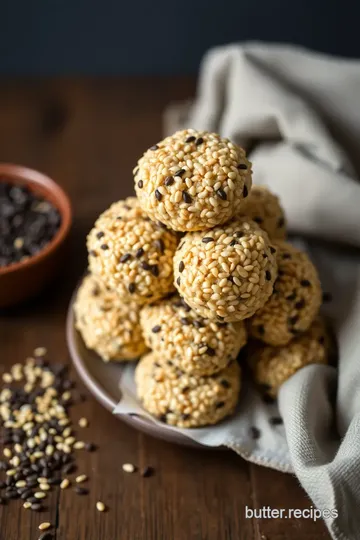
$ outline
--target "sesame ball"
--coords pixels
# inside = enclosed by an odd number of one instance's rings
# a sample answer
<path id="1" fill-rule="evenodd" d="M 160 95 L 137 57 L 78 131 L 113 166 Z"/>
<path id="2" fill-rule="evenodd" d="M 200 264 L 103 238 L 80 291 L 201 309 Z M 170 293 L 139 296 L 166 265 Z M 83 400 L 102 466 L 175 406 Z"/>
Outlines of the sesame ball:
<path id="1" fill-rule="evenodd" d="M 283 240 L 286 238 L 285 215 L 280 203 L 279 198 L 266 187 L 253 185 L 248 197 L 246 200 L 244 200 L 239 211 L 239 215 L 243 215 L 259 224 L 262 229 L 266 231 L 272 240 Z"/>
<path id="2" fill-rule="evenodd" d="M 274 346 L 287 344 L 296 335 L 307 330 L 318 313 L 322 300 L 321 286 L 317 271 L 307 254 L 303 252 L 286 242 L 278 242 L 274 244 L 277 250 L 278 277 L 274 287 L 274 293 L 268 301 L 248 322 L 249 335 Z"/>
<path id="3" fill-rule="evenodd" d="M 135 188 L 141 208 L 153 219 L 160 221 L 175 231 L 190 231 L 205 230 L 228 221 L 236 214 L 242 202 L 251 190 L 251 163 L 246 159 L 245 150 L 214 133 L 189 129 L 183 131 L 179 131 L 147 150 L 139 160 L 134 172 L 135 178 Z"/>
<path id="4" fill-rule="evenodd" d="M 252 369 L 255 382 L 259 385 L 263 392 L 275 398 L 281 385 L 301 368 L 310 364 L 327 364 L 329 360 L 329 351 L 330 341 L 323 319 L 317 318 L 306 332 L 291 341 L 288 345 L 281 347 L 265 346 L 258 342 L 250 348 L 248 361 Z"/>
<path id="5" fill-rule="evenodd" d="M 227 322 L 236 322 L 250 317 L 267 302 L 273 290 L 273 284 L 277 276 L 277 267 L 274 248 L 270 244 L 268 236 L 256 223 L 244 218 L 238 218 L 228 224 L 220 226 L 206 232 L 189 233 L 184 236 L 174 256 L 174 268 L 175 284 L 179 293 L 190 306 L 202 317 Z"/>
<path id="6" fill-rule="evenodd" d="M 102 281 L 96 276 L 88 275 L 84 279 L 78 291 L 74 307 L 76 322 L 76 327 L 82 336 L 86 346 L 90 349 L 94 350 L 101 356 L 104 361 L 120 361 L 137 358 L 147 350 L 142 334 L 139 319 L 140 309 L 134 302 L 126 304 L 116 292 L 108 289 Z"/>
<path id="7" fill-rule="evenodd" d="M 88 236 L 87 243 L 89 255 L 89 267 L 92 273 L 100 277 L 107 286 L 117 291 L 125 302 L 134 301 L 140 304 L 150 303 L 166 295 L 174 290 L 172 260 L 178 241 L 176 234 L 168 230 L 162 225 L 153 222 L 135 207 L 129 211 L 118 214 L 121 203 L 115 203 L 119 206 L 114 205 L 100 216 Z"/>
<path id="8" fill-rule="evenodd" d="M 186 428 L 191 428 L 215 424 L 227 416 L 233 413 L 238 401 L 240 386 L 240 367 L 235 361 L 223 370 L 212 376 L 192 376 L 168 364 L 161 356 L 151 352 L 143 357 L 136 368 L 135 377 L 138 397 L 147 411 L 160 420 L 170 425 Z"/>
<path id="9" fill-rule="evenodd" d="M 247 338 L 243 322 L 233 323 L 218 322 L 200 317 L 181 299 L 176 296 L 169 299 L 161 301 L 155 305 L 145 306 L 141 313 L 141 323 L 146 344 L 162 358 L 172 362 L 174 366 L 191 375 L 210 375 L 224 369 L 230 362 L 236 358 L 241 348 L 245 345 Z"/>

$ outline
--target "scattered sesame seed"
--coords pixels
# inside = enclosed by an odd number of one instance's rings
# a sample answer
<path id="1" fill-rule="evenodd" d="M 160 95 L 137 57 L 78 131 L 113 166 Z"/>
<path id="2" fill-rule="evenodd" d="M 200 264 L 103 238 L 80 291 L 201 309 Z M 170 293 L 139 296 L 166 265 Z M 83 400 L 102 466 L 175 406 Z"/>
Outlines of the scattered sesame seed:
<path id="1" fill-rule="evenodd" d="M 85 428 L 88 427 L 89 423 L 87 419 L 88 418 L 83 417 L 81 418 L 80 418 L 78 423 L 81 428 Z"/>
<path id="2" fill-rule="evenodd" d="M 76 479 L 76 483 L 82 483 L 88 480 L 88 477 L 84 474 L 77 476 Z"/>
<path id="3" fill-rule="evenodd" d="M 51 527 L 51 523 L 47 522 L 44 522 L 42 523 L 38 526 L 39 530 L 43 531 L 49 529 Z"/>
<path id="4" fill-rule="evenodd" d="M 139 180 L 137 186 L 138 184 L 138 186 L 141 190 L 143 187 L 143 180 Z"/>
<path id="5" fill-rule="evenodd" d="M 253 440 L 256 440 L 260 438 L 261 434 L 260 430 L 257 427 L 253 426 L 250 429 L 250 435 Z"/>
<path id="6" fill-rule="evenodd" d="M 96 507 L 99 512 L 104 512 L 106 509 L 106 507 L 104 503 L 100 501 L 99 500 L 96 504 Z"/>
<path id="7" fill-rule="evenodd" d="M 23 508 L 26 509 L 30 509 L 31 507 L 31 503 L 28 501 L 27 501 L 23 503 Z"/>
<path id="8" fill-rule="evenodd" d="M 155 195 L 156 199 L 160 202 L 162 200 L 162 196 L 161 192 L 157 189 L 155 191 Z"/>
<path id="9" fill-rule="evenodd" d="M 47 353 L 47 349 L 44 347 L 37 347 L 34 351 L 33 353 L 35 357 L 42 357 L 46 355 Z"/>
<path id="10" fill-rule="evenodd" d="M 149 466 L 145 466 L 141 471 L 141 476 L 145 478 L 152 476 L 153 476 L 154 472 L 154 471 L 153 467 Z"/>
<path id="11" fill-rule="evenodd" d="M 66 478 L 61 482 L 60 487 L 62 489 L 67 489 L 70 485 L 70 481 Z"/>
<path id="12" fill-rule="evenodd" d="M 130 463 L 126 463 L 122 465 L 123 470 L 128 473 L 134 473 L 136 471 L 136 467 L 132 464 Z"/>
<path id="13" fill-rule="evenodd" d="M 34 495 L 35 498 L 38 499 L 42 499 L 46 498 L 46 493 L 39 491 L 41 492 L 36 492 Z"/>

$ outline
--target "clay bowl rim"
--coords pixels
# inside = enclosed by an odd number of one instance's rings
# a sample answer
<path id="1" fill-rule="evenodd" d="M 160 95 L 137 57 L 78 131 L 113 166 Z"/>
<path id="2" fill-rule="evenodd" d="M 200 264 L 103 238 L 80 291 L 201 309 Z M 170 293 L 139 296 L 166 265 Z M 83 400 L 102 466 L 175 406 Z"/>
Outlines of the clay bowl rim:
<path id="1" fill-rule="evenodd" d="M 0 183 L 8 181 L 14 185 L 28 185 L 33 192 L 38 194 L 37 186 L 41 186 L 44 192 L 43 197 L 54 205 L 61 215 L 61 224 L 59 229 L 50 242 L 38 253 L 23 261 L 10 264 L 4 267 L 0 267 L 0 276 L 13 273 L 28 268 L 41 262 L 50 255 L 62 244 L 70 230 L 72 219 L 72 209 L 69 197 L 62 187 L 51 178 L 42 172 L 24 166 L 7 163 L 0 163 Z M 49 193 L 56 197 L 56 202 L 46 196 Z"/>

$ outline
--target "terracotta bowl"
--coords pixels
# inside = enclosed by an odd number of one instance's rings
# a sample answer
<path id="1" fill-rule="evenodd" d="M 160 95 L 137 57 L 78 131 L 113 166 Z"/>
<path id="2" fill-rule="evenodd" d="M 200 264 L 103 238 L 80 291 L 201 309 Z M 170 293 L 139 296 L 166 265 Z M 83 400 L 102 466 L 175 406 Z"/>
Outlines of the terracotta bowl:
<path id="1" fill-rule="evenodd" d="M 30 191 L 51 203 L 59 212 L 61 216 L 61 224 L 59 230 L 50 242 L 40 252 L 26 260 L 0 268 L 0 308 L 8 307 L 34 296 L 53 278 L 57 269 L 62 267 L 61 258 L 67 236 L 70 230 L 72 215 L 70 202 L 68 197 L 58 184 L 48 177 L 40 172 L 17 165 L 7 164 L 0 164 L 0 182 L 7 182 L 28 187 Z"/>

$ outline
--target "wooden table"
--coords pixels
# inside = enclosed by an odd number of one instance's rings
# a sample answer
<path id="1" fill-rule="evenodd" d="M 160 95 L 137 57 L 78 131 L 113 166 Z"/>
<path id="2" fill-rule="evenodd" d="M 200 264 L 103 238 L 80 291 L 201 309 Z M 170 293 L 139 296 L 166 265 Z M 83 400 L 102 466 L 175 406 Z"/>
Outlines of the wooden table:
<path id="1" fill-rule="evenodd" d="M 50 512 L 40 515 L 22 509 L 19 501 L 0 509 L 0 540 L 31 540 L 38 537 L 37 525 L 47 519 L 56 525 L 56 540 L 282 540 L 325 539 L 329 538 L 323 523 L 302 519 L 263 520 L 245 519 L 245 507 L 309 508 L 312 504 L 294 477 L 247 463 L 232 452 L 202 451 L 173 446 L 144 435 L 123 424 L 90 398 L 76 412 L 89 418 L 88 438 L 99 444 L 99 450 L 84 457 L 81 469 L 91 477 L 91 491 L 89 497 L 80 497 L 69 491 L 51 494 Z M 47 346 L 54 361 L 69 361 L 65 337 L 65 316 L 70 294 L 85 267 L 85 237 L 97 215 L 111 203 L 132 193 L 132 169 L 142 151 L 160 139 L 162 130 L 162 112 L 168 101 L 191 98 L 195 90 L 195 82 L 190 79 L 147 78 L 143 79 L 121 79 L 50 81 L 2 81 L 0 88 L 0 161 L 20 163 L 46 172 L 66 188 L 73 202 L 74 216 L 70 253 L 63 265 L 62 280 L 35 301 L 0 315 L 0 363 L 6 366 L 24 359 L 37 345 Z M 121 466 L 125 462 L 153 466 L 156 474 L 150 479 L 124 473 Z M 109 513 L 101 514 L 93 508 L 99 498 L 110 506 Z"/>

